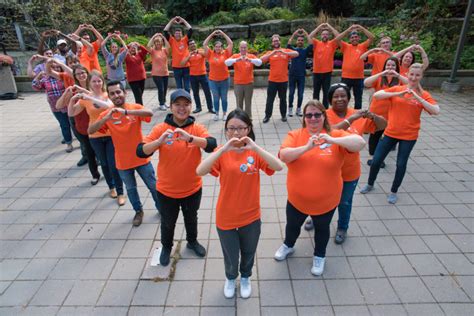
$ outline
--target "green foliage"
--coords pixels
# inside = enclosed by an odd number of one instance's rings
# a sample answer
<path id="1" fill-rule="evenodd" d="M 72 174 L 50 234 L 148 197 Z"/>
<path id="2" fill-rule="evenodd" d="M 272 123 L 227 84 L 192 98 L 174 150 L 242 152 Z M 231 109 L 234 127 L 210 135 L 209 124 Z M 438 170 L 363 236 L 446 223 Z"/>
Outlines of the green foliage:
<path id="1" fill-rule="evenodd" d="M 211 15 L 216 12 L 220 10 L 225 11 L 230 10 L 232 6 L 232 1 L 226 0 L 190 0 L 186 1 L 182 0 L 166 0 L 165 7 L 166 11 L 170 17 L 175 16 L 180 16 L 184 18 L 189 22 L 196 22 L 207 16 Z"/>
<path id="2" fill-rule="evenodd" d="M 267 20 L 271 20 L 273 17 L 272 13 L 270 10 L 258 7 L 253 7 L 255 8 L 249 8 L 251 9 L 241 11 L 238 15 L 238 20 L 240 24 L 248 24 L 255 23 Z"/>
<path id="3" fill-rule="evenodd" d="M 144 46 L 147 46 L 149 39 L 149 38 L 143 35 L 137 35 L 135 36 L 129 36 L 124 40 L 127 45 L 132 42 L 136 42 Z"/>
<path id="4" fill-rule="evenodd" d="M 144 15 L 142 20 L 144 25 L 147 26 L 165 25 L 168 23 L 169 19 L 166 14 L 166 13 L 161 10 L 157 10 L 159 11 L 152 11 Z"/>
<path id="5" fill-rule="evenodd" d="M 215 13 L 207 18 L 202 22 L 201 21 L 200 25 L 205 26 L 216 26 L 221 25 L 232 24 L 236 22 L 236 19 L 234 14 L 230 12 L 222 11 L 218 11 L 220 12 Z"/>
<path id="6" fill-rule="evenodd" d="M 313 0 L 315 1 L 308 0 L 304 0 L 299 3 L 298 13 L 305 15 L 311 15 L 316 16 L 322 11 L 332 16 L 342 16 L 347 17 L 353 15 L 354 9 L 353 1 L 349 0 L 341 0 L 337 1 L 331 0 Z"/>
<path id="7" fill-rule="evenodd" d="M 293 12 L 286 8 L 276 7 L 271 9 L 271 13 L 273 17 L 273 19 L 277 19 L 292 20 L 297 18 L 297 15 Z"/>
<path id="8" fill-rule="evenodd" d="M 461 68 L 466 69 L 474 69 L 474 45 L 470 44 L 472 45 L 466 46 L 465 45 L 463 52 L 461 56 Z"/>

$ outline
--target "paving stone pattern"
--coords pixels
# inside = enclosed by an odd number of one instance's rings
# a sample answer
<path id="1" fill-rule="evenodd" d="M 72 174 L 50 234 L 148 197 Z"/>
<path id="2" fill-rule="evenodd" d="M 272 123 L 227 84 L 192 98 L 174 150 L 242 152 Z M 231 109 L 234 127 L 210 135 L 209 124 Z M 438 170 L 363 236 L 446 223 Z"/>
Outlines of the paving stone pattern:
<path id="1" fill-rule="evenodd" d="M 44 94 L 24 94 L 20 100 L 1 101 L 0 195 L 0 314 L 51 315 L 274 315 L 356 315 L 360 314 L 383 315 L 474 315 L 474 251 L 473 234 L 474 202 L 473 107 L 474 91 L 451 95 L 433 91 L 442 109 L 441 115 L 432 117 L 423 113 L 420 137 L 411 155 L 406 176 L 396 205 L 387 204 L 386 199 L 395 171 L 395 151 L 386 159 L 387 167 L 381 171 L 373 193 L 366 195 L 355 194 L 353 214 L 346 243 L 340 247 L 333 242 L 337 212 L 333 221 L 325 271 L 322 277 L 311 276 L 313 235 L 303 230 L 293 256 L 284 262 L 276 262 L 272 257 L 284 238 L 286 191 L 286 169 L 272 177 L 262 176 L 261 202 L 263 227 L 252 278 L 253 292 L 251 299 L 224 299 L 222 292 L 224 273 L 222 254 L 215 227 L 215 206 L 219 192 L 218 182 L 211 176 L 204 177 L 203 197 L 199 217 L 199 239 L 208 250 L 208 256 L 202 260 L 186 250 L 183 219 L 180 215 L 175 236 L 174 265 L 167 268 L 150 267 L 150 259 L 160 240 L 159 220 L 150 195 L 139 179 L 139 190 L 145 210 L 144 222 L 139 228 L 131 227 L 133 212 L 129 202 L 121 208 L 109 197 L 104 179 L 92 187 L 87 167 L 76 167 L 80 154 L 76 140 L 74 153 L 67 154 L 61 142 L 59 127 L 50 111 Z M 263 125 L 266 89 L 255 89 L 253 113 L 257 142 L 274 154 L 288 132 L 301 126 L 300 118 L 293 117 L 281 123 L 276 100 L 272 121 Z M 210 114 L 204 112 L 197 115 L 198 122 L 205 124 L 220 144 L 224 141 L 222 121 L 213 121 Z M 369 155 L 365 148 L 361 154 L 363 165 L 359 187 L 367 182 L 368 167 L 365 163 Z M 144 95 L 145 105 L 150 108 L 157 106 L 156 90 L 147 90 Z M 165 112 L 155 111 L 152 122 L 143 126 L 144 133 L 163 120 Z M 236 107 L 233 91 L 229 91 L 229 109 Z M 305 95 L 307 100 L 313 92 L 307 89 Z M 364 96 L 364 108 L 368 104 L 367 92 Z M 156 166 L 156 154 L 152 162 Z"/>

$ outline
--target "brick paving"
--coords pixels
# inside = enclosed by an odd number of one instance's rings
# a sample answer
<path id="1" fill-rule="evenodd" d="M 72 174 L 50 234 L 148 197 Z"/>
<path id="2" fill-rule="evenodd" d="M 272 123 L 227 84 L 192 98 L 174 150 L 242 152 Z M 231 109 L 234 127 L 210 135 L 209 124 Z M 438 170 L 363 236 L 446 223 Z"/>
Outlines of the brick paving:
<path id="1" fill-rule="evenodd" d="M 51 114 L 44 94 L 23 94 L 22 99 L 0 102 L 1 127 L 0 168 L 0 314 L 55 315 L 234 315 L 353 315 L 357 314 L 392 315 L 472 315 L 474 294 L 473 241 L 474 193 L 474 165 L 472 124 L 474 117 L 472 103 L 473 91 L 452 95 L 433 92 L 443 111 L 437 118 L 423 114 L 420 138 L 411 155 L 407 173 L 396 205 L 389 205 L 385 199 L 394 175 L 395 153 L 386 158 L 387 167 L 381 171 L 374 192 L 367 195 L 355 194 L 348 239 L 342 246 L 336 245 L 331 238 L 327 252 L 326 268 L 323 277 L 312 277 L 311 272 L 313 239 L 311 234 L 303 231 L 292 257 L 283 262 L 273 261 L 273 254 L 282 242 L 285 223 L 286 169 L 272 177 L 262 176 L 261 204 L 263 225 L 253 277 L 253 292 L 250 299 L 224 299 L 222 291 L 224 277 L 222 253 L 215 229 L 215 206 L 219 190 L 217 182 L 211 175 L 204 178 L 203 196 L 199 217 L 199 239 L 209 250 L 205 259 L 196 258 L 185 249 L 183 223 L 181 216 L 176 231 L 175 263 L 172 270 L 150 267 L 149 262 L 152 253 L 159 244 L 159 222 L 150 195 L 139 180 L 139 189 L 145 208 L 144 222 L 139 228 L 131 227 L 133 212 L 129 202 L 121 208 L 107 194 L 107 187 L 104 180 L 92 188 L 87 167 L 75 167 L 81 152 L 65 153 L 57 123 Z M 300 127 L 300 118 L 292 117 L 286 123 L 280 122 L 277 103 L 271 123 L 262 124 L 266 92 L 257 88 L 254 95 L 254 118 L 257 141 L 274 154 L 288 131 Z M 202 113 L 196 117 L 220 143 L 224 142 L 222 121 L 214 122 L 210 114 Z M 147 90 L 143 96 L 147 107 L 156 106 L 156 91 Z M 164 112 L 157 111 L 151 123 L 142 126 L 146 134 L 155 123 L 163 121 Z M 368 154 L 364 148 L 361 184 L 367 181 L 368 168 L 365 164 Z M 235 97 L 229 91 L 229 109 L 235 108 Z M 335 230 L 336 214 L 332 224 L 332 236 Z M 306 99 L 312 94 L 307 88 Z"/>

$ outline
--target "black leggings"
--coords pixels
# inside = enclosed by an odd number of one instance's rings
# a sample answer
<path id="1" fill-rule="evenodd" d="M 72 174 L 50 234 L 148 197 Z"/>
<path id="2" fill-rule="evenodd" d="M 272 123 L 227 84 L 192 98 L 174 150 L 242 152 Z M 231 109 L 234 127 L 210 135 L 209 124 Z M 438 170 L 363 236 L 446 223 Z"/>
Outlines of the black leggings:
<path id="1" fill-rule="evenodd" d="M 142 98 L 145 86 L 145 80 L 141 80 L 137 81 L 129 82 L 129 84 L 131 88 L 135 99 L 135 103 L 137 103 L 143 105 L 143 101 Z"/>
<path id="2" fill-rule="evenodd" d="M 375 151 L 380 140 L 384 132 L 384 130 L 379 130 L 381 131 L 374 132 L 374 133 L 369 135 L 368 145 L 369 149 L 369 153 L 372 157 L 374 155 Z"/>
<path id="3" fill-rule="evenodd" d="M 87 159 L 88 163 L 89 170 L 93 178 L 99 178 L 100 174 L 98 171 L 98 167 L 95 154 L 91 146 L 88 135 L 84 135 L 78 132 L 75 125 L 75 121 L 73 117 L 69 117 L 71 128 L 75 136 L 80 143 L 83 157 Z"/>
<path id="4" fill-rule="evenodd" d="M 314 241 L 315 243 L 314 256 L 325 257 L 326 249 L 330 235 L 330 224 L 335 211 L 335 208 L 328 212 L 320 215 L 311 216 L 314 227 Z M 296 241 L 300 234 L 301 226 L 309 215 L 302 213 L 297 209 L 287 200 L 286 214 L 287 220 L 285 231 L 285 237 L 284 244 L 289 247 L 293 247 L 295 245 Z"/>

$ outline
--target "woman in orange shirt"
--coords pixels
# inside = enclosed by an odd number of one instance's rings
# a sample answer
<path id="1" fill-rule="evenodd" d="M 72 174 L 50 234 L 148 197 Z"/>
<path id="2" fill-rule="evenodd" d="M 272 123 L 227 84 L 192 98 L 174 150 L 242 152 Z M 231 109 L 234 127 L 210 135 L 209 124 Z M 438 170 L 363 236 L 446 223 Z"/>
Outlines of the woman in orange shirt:
<path id="1" fill-rule="evenodd" d="M 221 100 L 223 113 L 222 120 L 226 122 L 227 116 L 227 110 L 228 106 L 227 97 L 229 86 L 229 73 L 227 65 L 225 64 L 225 60 L 229 58 L 232 54 L 233 44 L 232 40 L 221 30 L 216 30 L 206 38 L 203 44 L 205 56 L 207 57 L 209 64 L 209 82 L 213 100 L 215 114 L 214 119 L 215 121 L 219 120 L 219 100 Z M 214 50 L 210 49 L 208 45 L 211 39 L 217 36 L 221 36 L 225 38 L 228 47 L 224 49 L 221 41 L 214 41 Z"/>
<path id="2" fill-rule="evenodd" d="M 401 75 L 400 74 L 400 67 L 398 58 L 394 57 L 389 57 L 384 64 L 383 71 L 365 79 L 363 84 L 367 88 L 373 88 L 376 92 L 383 89 L 407 83 L 407 78 Z M 372 98 L 369 108 L 371 112 L 382 116 L 388 121 L 388 112 L 390 101 L 388 100 L 379 100 Z M 368 143 L 370 156 L 373 156 L 378 143 L 384 131 L 383 129 L 370 134 Z M 370 166 L 372 162 L 371 158 L 366 162 Z M 381 168 L 385 168 L 385 163 L 382 161 Z"/>
<path id="3" fill-rule="evenodd" d="M 113 143 L 109 133 L 106 134 L 97 132 L 89 135 L 90 143 L 97 157 L 102 168 L 102 172 L 110 190 L 110 198 L 117 198 L 119 206 L 124 205 L 126 201 L 124 195 L 123 184 L 115 164 L 115 151 Z M 75 117 L 85 110 L 89 116 L 89 126 L 97 120 L 101 112 L 107 110 L 112 104 L 107 95 L 105 88 L 105 82 L 102 74 L 95 70 L 90 73 L 88 85 L 92 95 L 84 93 L 78 93 L 71 98 L 69 107 L 72 109 L 68 112 Z"/>
<path id="4" fill-rule="evenodd" d="M 239 108 L 229 113 L 225 125 L 225 134 L 228 141 L 200 164 L 196 171 L 198 175 L 203 176 L 209 173 L 220 178 L 220 191 L 216 211 L 216 225 L 224 257 L 226 279 L 224 287 L 224 296 L 229 299 L 234 296 L 239 267 L 239 253 L 241 257 L 240 264 L 240 271 L 241 275 L 240 288 L 241 298 L 248 298 L 251 294 L 251 287 L 250 278 L 261 228 L 260 213 L 260 175 L 258 171 L 262 170 L 268 175 L 272 175 L 276 171 L 282 170 L 283 166 L 280 160 L 269 153 L 255 143 L 255 137 L 251 120 L 247 113 Z"/>
<path id="5" fill-rule="evenodd" d="M 409 69 L 411 65 L 415 63 L 416 59 L 415 58 L 415 52 L 420 52 L 422 59 L 423 71 L 427 69 L 429 65 L 429 60 L 427 55 L 425 51 L 419 44 L 414 44 L 402 50 L 394 55 L 396 57 L 400 60 L 400 74 L 406 77 Z"/>
<path id="6" fill-rule="evenodd" d="M 147 45 L 149 49 L 152 61 L 152 69 L 151 74 L 156 87 L 158 91 L 159 110 L 166 111 L 167 107 L 166 102 L 166 96 L 168 85 L 169 72 L 168 67 L 168 58 L 170 54 L 170 46 L 168 42 L 164 36 L 160 33 L 156 33 L 150 40 Z"/>
<path id="7" fill-rule="evenodd" d="M 360 192 L 364 194 L 373 190 L 376 178 L 380 169 L 381 163 L 387 156 L 394 145 L 399 144 L 397 158 L 395 177 L 392 184 L 391 191 L 387 199 L 389 203 L 394 204 L 398 201 L 397 192 L 405 174 L 409 156 L 417 140 L 421 122 L 420 118 L 423 110 L 432 115 L 439 115 L 440 108 L 428 92 L 422 88 L 420 82 L 423 77 L 423 65 L 418 63 L 411 65 L 408 74 L 408 85 L 396 86 L 374 93 L 374 97 L 379 100 L 388 99 L 392 102 L 389 108 L 389 118 L 388 125 L 385 130 L 383 139 L 379 143 L 376 149 L 370 170 L 368 184 L 364 186 Z"/>
<path id="8" fill-rule="evenodd" d="M 301 230 L 301 226 L 309 215 L 312 219 L 315 227 L 314 239 L 315 245 L 313 263 L 311 270 L 312 275 L 321 275 L 324 269 L 326 249 L 330 233 L 330 223 L 336 208 L 340 200 L 343 186 L 342 169 L 345 158 L 348 152 L 358 152 L 366 145 L 362 137 L 356 134 L 350 134 L 344 131 L 331 129 L 324 106 L 317 100 L 311 100 L 305 106 L 303 110 L 304 115 L 303 128 L 295 130 L 289 132 L 282 145 L 279 154 L 282 161 L 287 164 L 288 170 L 287 182 L 288 198 L 286 210 L 287 220 L 284 243 L 276 252 L 274 258 L 279 261 L 286 259 L 288 255 L 294 252 L 294 246 Z"/>

